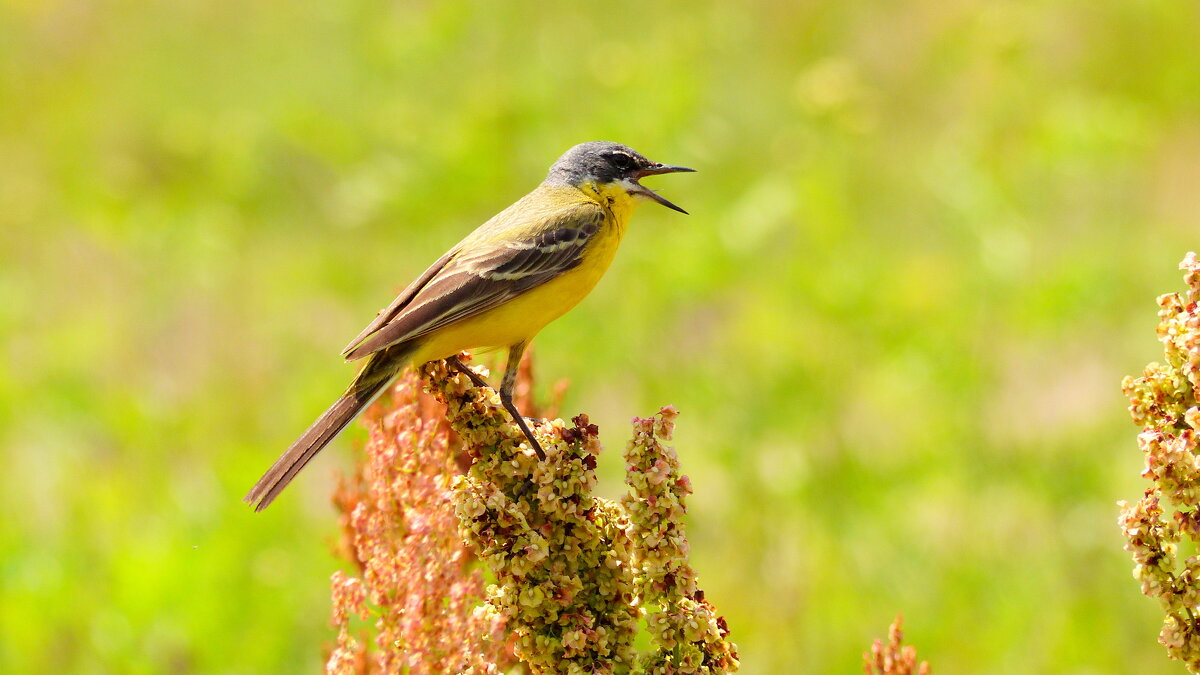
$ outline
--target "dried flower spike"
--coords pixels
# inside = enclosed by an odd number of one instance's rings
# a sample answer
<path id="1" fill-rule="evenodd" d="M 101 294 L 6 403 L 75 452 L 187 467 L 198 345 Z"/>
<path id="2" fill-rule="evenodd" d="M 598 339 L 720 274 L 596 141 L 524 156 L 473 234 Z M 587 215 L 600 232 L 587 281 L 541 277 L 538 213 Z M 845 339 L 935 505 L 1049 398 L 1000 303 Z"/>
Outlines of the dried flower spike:
<path id="1" fill-rule="evenodd" d="M 889 628 L 889 640 L 886 645 L 879 639 L 874 640 L 871 650 L 863 654 L 865 675 L 930 675 L 932 671 L 928 663 L 924 661 L 917 663 L 916 649 L 911 646 L 902 646 L 902 616 L 898 615 Z"/>
<path id="2" fill-rule="evenodd" d="M 338 571 L 333 575 L 333 624 L 339 629 L 338 641 L 326 664 L 326 673 L 497 673 L 510 663 L 501 617 L 478 608 L 484 596 L 484 578 L 457 534 L 450 485 L 457 470 L 456 446 L 439 404 L 421 391 L 417 375 L 404 375 L 393 388 L 390 403 L 377 405 L 365 416 L 371 430 L 364 461 L 353 480 L 343 482 L 335 496 L 343 527 L 342 551 L 355 562 L 360 575 L 352 577 Z M 374 620 L 367 631 L 374 636 L 374 650 L 352 636 L 351 616 Z"/>

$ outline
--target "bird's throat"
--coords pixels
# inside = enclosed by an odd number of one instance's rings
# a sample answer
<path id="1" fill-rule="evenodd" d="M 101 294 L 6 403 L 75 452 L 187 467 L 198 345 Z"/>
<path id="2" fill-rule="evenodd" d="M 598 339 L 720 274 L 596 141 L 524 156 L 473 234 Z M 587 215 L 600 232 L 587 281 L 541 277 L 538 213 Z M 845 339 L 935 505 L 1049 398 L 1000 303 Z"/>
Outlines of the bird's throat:
<path id="1" fill-rule="evenodd" d="M 590 182 L 579 185 L 580 189 L 611 213 L 618 228 L 623 231 L 640 199 L 626 190 L 620 185 L 616 183 L 605 183 Z"/>

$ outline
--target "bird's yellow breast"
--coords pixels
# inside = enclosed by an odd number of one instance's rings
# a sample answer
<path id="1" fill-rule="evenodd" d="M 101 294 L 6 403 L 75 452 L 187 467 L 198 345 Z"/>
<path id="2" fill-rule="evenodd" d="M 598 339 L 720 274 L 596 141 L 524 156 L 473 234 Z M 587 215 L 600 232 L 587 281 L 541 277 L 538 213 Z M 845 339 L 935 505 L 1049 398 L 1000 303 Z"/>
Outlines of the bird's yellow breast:
<path id="1" fill-rule="evenodd" d="M 586 197 L 603 206 L 605 212 L 602 224 L 585 250 L 579 265 L 555 278 L 479 315 L 453 323 L 431 334 L 413 355 L 412 362 L 418 364 L 451 356 L 465 350 L 489 347 L 503 347 L 529 341 L 546 325 L 574 307 L 593 289 L 612 262 L 636 203 L 635 199 L 619 186 L 591 184 L 580 187 Z M 564 195 L 548 194 L 547 199 L 561 199 Z M 572 187 L 574 200 L 578 201 L 579 192 Z"/>

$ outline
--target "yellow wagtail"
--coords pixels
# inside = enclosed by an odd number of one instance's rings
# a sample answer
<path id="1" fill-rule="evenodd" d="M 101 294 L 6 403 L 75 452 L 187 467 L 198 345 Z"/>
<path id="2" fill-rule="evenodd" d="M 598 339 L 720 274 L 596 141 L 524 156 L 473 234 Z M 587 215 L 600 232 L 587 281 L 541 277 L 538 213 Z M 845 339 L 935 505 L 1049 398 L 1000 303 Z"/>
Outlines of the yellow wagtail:
<path id="1" fill-rule="evenodd" d="M 284 452 L 244 499 L 261 510 L 270 504 L 302 468 L 388 386 L 404 367 L 447 358 L 479 386 L 489 386 L 455 357 L 463 350 L 486 347 L 508 347 L 509 351 L 499 397 L 541 460 L 545 455 L 511 399 L 518 364 L 525 347 L 544 326 L 576 305 L 596 284 L 610 264 L 637 202 L 648 199 L 685 214 L 684 210 L 637 182 L 645 176 L 694 170 L 652 162 L 626 146 L 609 142 L 587 142 L 571 148 L 551 166 L 547 178 L 534 190 L 480 226 L 421 274 L 342 351 L 347 360 L 367 359 L 348 389 Z"/>

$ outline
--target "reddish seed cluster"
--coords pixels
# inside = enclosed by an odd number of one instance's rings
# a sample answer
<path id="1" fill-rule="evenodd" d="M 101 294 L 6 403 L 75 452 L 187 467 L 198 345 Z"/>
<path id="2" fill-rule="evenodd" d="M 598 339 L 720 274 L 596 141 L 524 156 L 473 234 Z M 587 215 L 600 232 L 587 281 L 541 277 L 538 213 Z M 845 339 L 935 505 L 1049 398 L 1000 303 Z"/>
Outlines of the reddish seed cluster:
<path id="1" fill-rule="evenodd" d="M 340 572 L 333 574 L 333 623 L 339 629 L 338 641 L 326 664 L 327 673 L 498 673 L 511 662 L 500 617 L 479 607 L 485 593 L 482 576 L 457 534 L 450 485 L 458 470 L 450 430 L 436 401 L 420 392 L 417 376 L 405 376 L 393 390 L 390 404 L 375 406 L 365 419 L 372 430 L 364 462 L 351 482 L 344 482 L 334 499 L 342 514 L 342 552 L 357 564 L 358 574 L 352 577 Z M 374 649 L 354 637 L 350 622 L 355 615 L 360 621 L 374 619 L 363 631 L 373 635 Z"/>
<path id="2" fill-rule="evenodd" d="M 1137 503 L 1118 502 L 1122 511 L 1119 524 L 1135 563 L 1134 577 L 1140 581 L 1143 594 L 1158 600 L 1166 615 L 1159 639 L 1173 659 L 1181 659 L 1192 673 L 1200 673 L 1200 556 L 1192 556 L 1181 562 L 1177 558 L 1177 545 L 1185 535 L 1193 544 L 1200 543 L 1200 401 L 1196 400 L 1200 385 L 1200 263 L 1190 252 L 1181 264 L 1188 289 L 1185 294 L 1168 294 L 1160 297 L 1158 336 L 1164 347 L 1165 363 L 1150 363 L 1141 378 L 1125 377 L 1123 387 L 1134 422 L 1144 427 L 1137 440 L 1146 460 L 1142 475 L 1153 483 Z M 1170 518 L 1162 504 L 1164 497 L 1170 511 Z"/>
<path id="3" fill-rule="evenodd" d="M 599 430 L 597 425 L 589 423 L 589 417 L 585 414 L 580 414 L 571 419 L 575 426 L 571 428 L 565 428 L 560 431 L 560 436 L 565 443 L 573 443 L 578 442 L 589 436 L 593 437 L 598 436 Z"/>
<path id="4" fill-rule="evenodd" d="M 909 646 L 902 646 L 902 617 L 898 616 L 889 628 L 889 640 L 886 645 L 879 639 L 875 640 L 870 651 L 863 654 L 864 663 L 863 667 L 866 675 L 930 675 L 932 671 L 927 661 L 917 662 L 916 648 Z"/>

